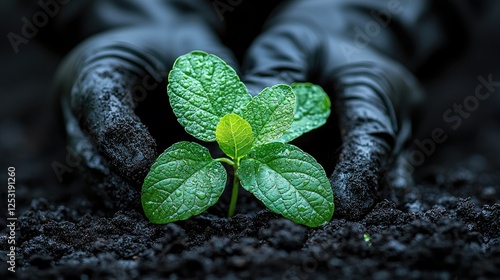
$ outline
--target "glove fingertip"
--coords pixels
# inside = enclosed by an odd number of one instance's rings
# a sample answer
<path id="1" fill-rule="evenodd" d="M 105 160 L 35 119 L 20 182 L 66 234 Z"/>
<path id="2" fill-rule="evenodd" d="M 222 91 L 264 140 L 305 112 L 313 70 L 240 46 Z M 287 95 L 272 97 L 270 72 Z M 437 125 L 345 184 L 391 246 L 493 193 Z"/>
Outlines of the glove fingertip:
<path id="1" fill-rule="evenodd" d="M 101 129 L 98 138 L 99 148 L 109 161 L 111 168 L 113 168 L 117 174 L 130 181 L 135 185 L 140 185 L 157 156 L 156 143 L 154 139 L 143 124 L 137 121 L 135 122 L 129 121 L 118 121 Z"/>
<path id="2" fill-rule="evenodd" d="M 371 180 L 366 180 L 357 176 L 359 174 L 340 172 L 336 170 L 330 179 L 330 180 L 334 194 L 335 212 L 335 217 L 345 218 L 351 220 L 358 220 L 368 213 L 371 208 L 375 205 L 376 200 L 376 196 L 373 192 L 374 187 L 372 184 Z"/>

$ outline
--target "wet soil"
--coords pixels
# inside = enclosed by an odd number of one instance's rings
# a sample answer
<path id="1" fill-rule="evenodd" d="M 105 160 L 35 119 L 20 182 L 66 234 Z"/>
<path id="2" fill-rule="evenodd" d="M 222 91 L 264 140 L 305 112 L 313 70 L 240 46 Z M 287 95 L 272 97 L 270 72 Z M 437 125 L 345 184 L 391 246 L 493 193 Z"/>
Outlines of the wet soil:
<path id="1" fill-rule="evenodd" d="M 401 195 L 398 203 L 385 199 L 380 201 L 365 217 L 357 221 L 336 218 L 322 227 L 313 229 L 298 225 L 270 212 L 244 192 L 240 197 L 238 213 L 231 219 L 223 217 L 228 202 L 226 197 L 206 213 L 190 219 L 165 225 L 151 225 L 139 210 L 135 209 L 113 211 L 104 207 L 100 200 L 91 199 L 83 190 L 76 179 L 63 196 L 51 196 L 52 189 L 34 195 L 19 193 L 20 203 L 27 203 L 19 213 L 17 230 L 16 273 L 8 272 L 6 267 L 7 241 L 7 229 L 0 234 L 1 254 L 1 279 L 256 279 L 498 279 L 500 271 L 500 181 L 497 175 L 475 172 L 465 169 L 445 169 L 429 168 L 416 185 Z"/>

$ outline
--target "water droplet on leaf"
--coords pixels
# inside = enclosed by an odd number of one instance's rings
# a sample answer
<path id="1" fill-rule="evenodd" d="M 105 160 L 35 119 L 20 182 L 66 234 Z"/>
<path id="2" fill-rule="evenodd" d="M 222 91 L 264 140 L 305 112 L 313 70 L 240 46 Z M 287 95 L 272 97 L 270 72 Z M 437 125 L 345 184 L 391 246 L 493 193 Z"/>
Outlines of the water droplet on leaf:
<path id="1" fill-rule="evenodd" d="M 197 193 L 196 191 L 196 196 L 200 199 L 204 199 L 206 198 L 206 194 L 204 192 L 198 191 Z"/>

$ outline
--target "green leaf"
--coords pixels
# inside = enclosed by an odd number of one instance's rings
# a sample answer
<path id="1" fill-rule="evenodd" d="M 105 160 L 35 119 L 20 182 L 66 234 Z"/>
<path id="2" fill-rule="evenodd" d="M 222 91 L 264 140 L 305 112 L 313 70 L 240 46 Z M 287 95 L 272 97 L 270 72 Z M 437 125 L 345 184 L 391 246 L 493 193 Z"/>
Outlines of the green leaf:
<path id="1" fill-rule="evenodd" d="M 266 88 L 249 102 L 241 111 L 241 116 L 251 124 L 256 140 L 255 145 L 263 144 L 271 141 L 283 135 L 290 127 L 293 121 L 293 112 L 295 105 L 295 95 L 290 86 L 281 84 L 268 88 Z"/>
<path id="2" fill-rule="evenodd" d="M 220 119 L 226 114 L 235 112 L 240 109 L 252 99 L 245 86 L 240 80 L 235 71 L 217 56 L 199 51 L 194 51 L 187 54 L 180 56 L 175 62 L 172 69 L 169 74 L 167 91 L 172 108 L 180 124 L 183 125 L 188 133 L 201 140 L 209 142 L 215 141 L 215 129 Z"/>
<path id="3" fill-rule="evenodd" d="M 297 223 L 313 227 L 319 226 L 331 220 L 334 210 L 333 193 L 328 179 L 323 168 L 319 165 L 313 157 L 293 145 L 277 142 L 273 142 L 256 147 L 243 158 L 237 173 L 243 187 L 248 191 L 252 193 L 271 210 Z"/>
<path id="4" fill-rule="evenodd" d="M 233 159 L 237 159 L 246 155 L 252 147 L 255 139 L 250 124 L 246 120 L 235 114 L 226 114 L 220 121 L 216 128 L 216 139 L 222 151 Z"/>
<path id="5" fill-rule="evenodd" d="M 305 133 L 315 129 L 325 124 L 328 117 L 329 117 L 331 104 L 329 97 L 320 86 L 309 83 L 293 83 L 291 86 L 296 96 L 297 101 L 295 106 L 294 115 L 294 121 L 288 131 L 281 137 L 275 140 L 281 142 L 290 142 Z"/>
<path id="6" fill-rule="evenodd" d="M 223 191 L 227 180 L 227 172 L 221 163 L 212 159 L 208 149 L 196 143 L 190 142 L 178 142 L 167 149 L 161 154 L 151 168 L 145 179 L 142 189 L 142 203 L 145 214 L 152 223 L 167 223 L 179 220 L 183 220 L 203 212 L 209 207 L 216 203 Z"/>

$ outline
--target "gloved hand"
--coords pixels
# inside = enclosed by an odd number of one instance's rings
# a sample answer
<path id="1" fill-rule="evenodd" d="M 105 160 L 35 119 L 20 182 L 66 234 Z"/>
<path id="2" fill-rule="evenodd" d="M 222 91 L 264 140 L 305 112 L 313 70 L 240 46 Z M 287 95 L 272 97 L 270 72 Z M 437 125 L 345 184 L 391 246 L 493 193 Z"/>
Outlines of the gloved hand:
<path id="1" fill-rule="evenodd" d="M 100 0 L 97 5 L 103 5 L 102 9 L 96 9 L 113 28 L 108 28 L 92 36 L 77 46 L 66 58 L 61 65 L 55 79 L 56 92 L 60 95 L 62 109 L 69 145 L 80 156 L 85 167 L 95 175 L 102 177 L 105 183 L 102 192 L 110 196 L 118 208 L 126 208 L 140 205 L 139 192 L 142 182 L 150 167 L 158 155 L 155 141 L 148 128 L 135 113 L 137 102 L 144 98 L 143 91 L 157 90 L 146 94 L 146 98 L 153 94 L 166 94 L 165 81 L 170 68 L 177 57 L 193 50 L 201 50 L 219 55 L 237 70 L 232 53 L 220 43 L 217 26 L 220 21 L 207 1 L 191 1 L 187 3 L 174 0 L 143 3 L 130 2 L 128 6 L 110 0 L 107 6 Z M 134 20 L 129 25 L 114 26 L 114 21 L 120 21 L 128 18 Z M 165 120 L 161 120 L 165 133 L 169 133 L 169 123 Z M 136 96 L 139 88 L 141 96 Z M 134 12 L 137 17 L 130 17 Z M 143 17 L 143 22 L 136 19 Z M 168 108 L 168 102 L 163 107 Z"/>
<path id="2" fill-rule="evenodd" d="M 384 9 L 387 1 L 364 1 L 298 0 L 287 2 L 276 10 L 267 23 L 263 32 L 254 42 L 248 51 L 242 67 L 245 82 L 252 93 L 256 94 L 265 87 L 280 83 L 308 81 L 321 85 L 331 97 L 333 117 L 326 124 L 327 133 L 340 135 L 340 146 L 332 147 L 336 143 L 330 137 L 326 144 L 322 138 L 311 139 L 321 149 L 319 153 L 329 152 L 329 162 L 321 162 L 327 171 L 333 170 L 330 178 L 335 200 L 335 216 L 356 220 L 362 217 L 375 205 L 385 183 L 385 174 L 391 167 L 410 131 L 408 119 L 411 105 L 419 99 L 420 90 L 415 78 L 404 65 L 395 61 L 406 57 L 401 41 L 405 34 L 398 34 L 406 25 L 392 14 L 391 24 L 399 27 L 399 31 L 376 22 L 369 12 Z M 356 30 L 364 30 L 369 20 L 379 25 L 376 38 L 365 37 L 364 45 Z M 337 158 L 333 155 L 338 148 Z"/>

